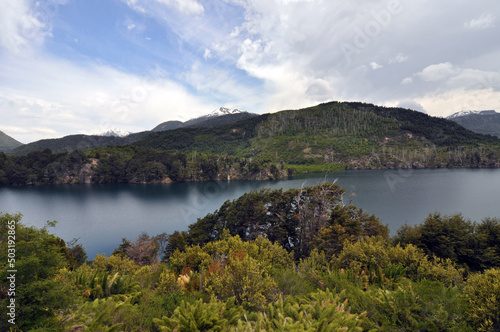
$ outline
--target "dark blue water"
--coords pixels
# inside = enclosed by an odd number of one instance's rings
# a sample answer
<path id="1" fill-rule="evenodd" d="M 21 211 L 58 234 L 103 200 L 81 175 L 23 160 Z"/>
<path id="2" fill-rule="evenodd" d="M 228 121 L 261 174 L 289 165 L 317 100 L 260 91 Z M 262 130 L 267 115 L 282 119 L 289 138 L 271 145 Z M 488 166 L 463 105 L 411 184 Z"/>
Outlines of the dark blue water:
<path id="1" fill-rule="evenodd" d="M 67 241 L 79 238 L 91 259 L 98 253 L 110 254 L 119 244 L 122 238 L 134 239 L 143 232 L 153 235 L 187 229 L 188 225 L 219 208 L 224 201 L 234 199 L 249 191 L 266 187 L 287 189 L 314 185 L 326 180 L 330 182 L 334 181 L 352 195 L 344 195 L 345 204 L 351 199 L 354 204 L 379 217 L 384 224 L 388 224 L 393 235 L 401 225 L 421 223 L 428 214 L 436 211 L 446 214 L 462 213 L 464 217 L 478 221 L 486 217 L 500 217 L 500 169 L 435 169 L 431 170 L 375 170 L 351 171 L 303 176 L 289 180 L 275 181 L 246 181 L 136 185 L 65 185 L 30 187 L 0 187 L 0 211 L 13 214 L 19 212 L 23 214 L 23 223 L 43 227 L 47 220 L 57 220 L 59 224 L 51 231 Z"/>

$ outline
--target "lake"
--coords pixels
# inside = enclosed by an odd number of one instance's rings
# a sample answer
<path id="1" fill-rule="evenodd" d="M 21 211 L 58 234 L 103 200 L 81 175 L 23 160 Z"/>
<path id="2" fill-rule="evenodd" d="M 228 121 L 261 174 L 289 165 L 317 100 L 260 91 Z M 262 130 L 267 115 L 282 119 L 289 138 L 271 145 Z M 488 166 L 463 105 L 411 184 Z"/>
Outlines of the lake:
<path id="1" fill-rule="evenodd" d="M 500 217 L 500 169 L 424 169 L 420 170 L 373 170 L 349 171 L 301 176 L 279 181 L 241 181 L 132 185 L 65 185 L 18 187 L 0 187 L 0 211 L 13 214 L 18 212 L 23 213 L 23 224 L 43 227 L 47 220 L 58 220 L 58 225 L 50 231 L 68 241 L 78 237 L 85 248 L 90 260 L 98 253 L 110 254 L 121 242 L 122 237 L 133 240 L 143 232 L 153 235 L 187 229 L 188 225 L 219 208 L 224 201 L 234 199 L 249 191 L 266 187 L 287 189 L 315 185 L 325 181 L 335 181 L 349 193 L 344 197 L 345 204 L 351 201 L 366 212 L 377 215 L 384 224 L 388 224 L 393 236 L 401 225 L 421 223 L 432 211 L 447 214 L 461 213 L 464 217 L 478 221 L 486 217 Z"/>

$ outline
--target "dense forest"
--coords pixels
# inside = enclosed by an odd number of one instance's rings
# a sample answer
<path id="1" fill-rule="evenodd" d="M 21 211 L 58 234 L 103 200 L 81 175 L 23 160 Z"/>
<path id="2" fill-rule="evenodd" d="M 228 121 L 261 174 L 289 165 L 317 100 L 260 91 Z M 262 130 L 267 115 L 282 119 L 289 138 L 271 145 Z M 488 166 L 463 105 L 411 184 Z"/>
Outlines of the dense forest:
<path id="1" fill-rule="evenodd" d="M 108 183 L 154 183 L 188 181 L 227 180 L 243 179 L 264 180 L 281 178 L 291 175 L 293 171 L 285 169 L 284 163 L 263 162 L 241 157 L 210 155 L 199 153 L 168 152 L 131 146 L 112 147 L 83 151 L 79 150 L 63 153 L 53 153 L 49 149 L 30 153 L 25 156 L 10 157 L 0 152 L 0 185 L 36 185 L 47 184 Z"/>
<path id="2" fill-rule="evenodd" d="M 352 169 L 466 167 L 500 167 L 500 138 L 476 134 L 453 122 L 406 109 L 380 107 L 369 104 L 332 102 L 305 109 L 284 111 L 276 113 L 250 117 L 245 120 L 196 128 L 189 127 L 157 132 L 135 134 L 128 145 L 114 146 L 122 142 L 120 138 L 102 138 L 102 142 L 93 142 L 87 146 L 86 139 L 78 143 L 79 136 L 70 136 L 56 143 L 77 146 L 83 148 L 69 152 L 54 153 L 49 149 L 18 156 L 0 154 L 0 185 L 54 184 L 67 183 L 145 183 L 216 180 L 253 179 L 261 180 L 283 178 L 295 173 Z M 94 148 L 108 141 L 111 146 Z"/>
<path id="3" fill-rule="evenodd" d="M 343 188 L 325 183 L 314 187 L 290 190 L 263 190 L 250 192 L 233 201 L 227 201 L 216 211 L 199 220 L 184 231 L 153 236 L 143 233 L 134 240 L 124 239 L 110 257 L 99 255 L 88 261 L 84 249 L 76 240 L 67 243 L 49 232 L 56 222 L 50 222 L 42 229 L 22 225 L 22 215 L 0 214 L 0 279 L 7 280 L 8 236 L 14 232 L 16 253 L 15 327 L 2 318 L 0 330 L 20 331 L 499 331 L 500 324 L 500 219 L 487 218 L 479 222 L 470 222 L 459 215 L 443 216 L 437 213 L 431 214 L 419 225 L 402 227 L 393 238 L 376 217 L 343 202 Z M 5 282 L 0 291 L 0 306 L 6 308 L 10 300 Z"/>
<path id="4" fill-rule="evenodd" d="M 299 171 L 324 169 L 342 169 L 453 167 L 498 167 L 500 163 L 500 141 L 497 137 L 478 134 L 468 130 L 453 122 L 407 109 L 379 107 L 371 104 L 331 102 L 304 109 L 278 112 L 223 126 L 198 130 L 177 129 L 146 136 L 133 144 L 168 151 L 183 151 L 187 152 L 200 151 L 216 154 L 225 154 L 265 161 L 283 162 Z"/>

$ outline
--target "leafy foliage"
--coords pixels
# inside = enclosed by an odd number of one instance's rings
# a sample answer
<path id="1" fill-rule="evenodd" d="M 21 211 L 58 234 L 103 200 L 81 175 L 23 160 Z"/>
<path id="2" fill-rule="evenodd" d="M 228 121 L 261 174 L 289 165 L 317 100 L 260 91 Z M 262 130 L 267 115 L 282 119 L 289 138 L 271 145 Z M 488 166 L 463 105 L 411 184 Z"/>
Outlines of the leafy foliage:
<path id="1" fill-rule="evenodd" d="M 0 296 L 0 303 L 3 308 L 7 308 L 11 298 L 15 298 L 16 314 L 16 326 L 22 329 L 28 329 L 54 317 L 60 310 L 68 308 L 71 304 L 77 302 L 76 288 L 64 278 L 62 272 L 70 266 L 65 255 L 66 249 L 64 241 L 48 232 L 47 226 L 41 229 L 26 226 L 21 223 L 21 214 L 11 215 L 3 212 L 0 216 L 0 260 L 1 264 L 0 279 L 4 283 L 10 274 L 7 270 L 13 270 L 7 266 L 8 260 L 8 250 L 9 238 L 15 242 L 15 260 L 14 264 L 16 272 L 15 289 L 9 291 L 9 287 L 2 286 Z M 3 316 L 0 325 L 0 330 L 8 330 L 11 326 Z M 8 296 L 14 290 L 15 296 Z"/>
<path id="2" fill-rule="evenodd" d="M 171 318 L 165 316 L 161 319 L 155 319 L 154 321 L 159 327 L 161 331 L 226 331 L 229 326 L 234 326 L 241 314 L 241 308 L 234 305 L 234 299 L 228 299 L 225 303 L 215 300 L 205 303 L 200 299 L 194 305 L 184 301 L 177 308 Z"/>
<path id="3" fill-rule="evenodd" d="M 354 243 L 347 243 L 341 253 L 333 259 L 334 264 L 339 268 L 347 268 L 355 272 L 362 273 L 367 276 L 367 281 L 372 282 L 376 280 L 381 283 L 385 278 L 385 274 L 394 274 L 396 267 L 404 267 L 405 276 L 417 281 L 422 279 L 433 280 L 438 280 L 449 285 L 454 285 L 460 283 L 463 279 L 463 271 L 456 268 L 451 261 L 425 255 L 423 251 L 411 245 L 404 248 L 398 245 L 392 246 L 389 241 L 381 238 L 374 237 L 370 237 Z"/>
<path id="4" fill-rule="evenodd" d="M 428 216 L 423 224 L 414 226 L 405 226 L 400 229 L 397 236 L 396 241 L 404 245 L 409 244 L 413 244 L 422 249 L 427 254 L 450 259 L 460 265 L 465 266 L 474 271 L 479 271 L 494 267 L 499 266 L 500 262 L 500 219 L 496 218 L 486 218 L 480 223 L 473 223 L 464 219 L 461 215 L 441 216 L 438 212 Z"/>
<path id="5" fill-rule="evenodd" d="M 110 275 L 107 271 L 97 270 L 88 270 L 84 269 L 79 271 L 76 277 L 76 283 L 81 290 L 84 296 L 90 299 L 99 299 L 119 294 L 129 294 L 138 291 L 139 287 L 139 283 L 133 281 L 131 276 L 126 276 L 122 275 L 118 272 Z"/>
<path id="6" fill-rule="evenodd" d="M 498 331 L 500 328 L 500 269 L 489 269 L 484 272 L 484 274 L 477 274 L 472 276 L 467 280 L 467 284 L 464 290 L 466 300 L 469 306 L 468 309 L 468 318 L 471 323 L 471 325 L 475 327 L 477 331 Z"/>

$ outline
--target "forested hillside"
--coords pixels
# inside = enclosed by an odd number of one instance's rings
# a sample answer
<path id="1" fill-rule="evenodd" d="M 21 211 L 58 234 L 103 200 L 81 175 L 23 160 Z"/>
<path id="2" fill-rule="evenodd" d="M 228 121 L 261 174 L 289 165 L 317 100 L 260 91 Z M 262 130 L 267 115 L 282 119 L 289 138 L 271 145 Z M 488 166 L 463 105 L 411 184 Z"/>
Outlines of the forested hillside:
<path id="1" fill-rule="evenodd" d="M 88 135 L 71 135 L 56 139 L 45 139 L 41 140 L 21 146 L 8 152 L 7 155 L 12 156 L 25 156 L 30 153 L 49 149 L 50 150 L 57 153 L 64 152 L 70 152 L 78 150 L 88 150 L 102 147 L 123 145 L 130 144 L 149 134 L 149 132 L 143 132 L 131 134 L 125 137 Z"/>
<path id="2" fill-rule="evenodd" d="M 398 108 L 385 108 L 369 104 L 332 102 L 300 110 L 291 110 L 270 114 L 224 126 L 200 130 L 179 129 L 148 136 L 138 141 L 136 145 L 169 151 L 195 151 L 218 154 L 226 154 L 266 161 L 282 161 L 299 169 L 313 169 L 328 168 L 335 164 L 341 168 L 453 167 L 497 167 L 500 160 L 500 139 L 475 133 L 468 130 L 453 122 L 414 111 Z"/>
<path id="3" fill-rule="evenodd" d="M 240 113 L 209 117 L 201 117 L 189 120 L 185 122 L 175 121 L 169 121 L 156 126 L 153 130 L 133 133 L 123 137 L 96 135 L 71 135 L 55 139 L 45 139 L 23 145 L 20 143 L 8 150 L 8 155 L 19 156 L 27 155 L 28 153 L 48 149 L 54 152 L 71 152 L 77 150 L 86 150 L 104 147 L 126 145 L 134 143 L 140 139 L 149 135 L 154 132 L 171 130 L 178 128 L 210 128 L 232 123 L 257 116 L 247 112 Z M 0 135 L 0 142 L 1 144 L 1 133 Z M 0 144 L 0 152 L 2 152 L 1 148 Z"/>
<path id="4" fill-rule="evenodd" d="M 18 141 L 4 133 L 5 132 L 0 131 L 0 152 L 5 152 L 13 149 L 22 145 L 24 145 L 22 143 Z"/>
<path id="5" fill-rule="evenodd" d="M 47 149 L 20 156 L 7 156 L 0 153 L 0 184 L 103 183 L 152 183 L 156 182 L 283 178 L 299 172 L 357 169 L 458 167 L 500 167 L 500 138 L 478 134 L 464 128 L 454 122 L 405 109 L 380 107 L 369 104 L 333 102 L 299 110 L 292 110 L 249 117 L 244 120 L 212 127 L 185 128 L 151 133 L 147 132 L 130 135 L 124 138 L 75 135 L 50 142 L 58 150 L 70 150 L 76 146 L 80 149 L 71 152 L 57 153 Z M 17 153 L 25 148 L 32 149 L 37 143 L 15 149 Z M 133 144 L 110 147 L 124 142 Z"/>
<path id="6" fill-rule="evenodd" d="M 0 152 L 0 185 L 30 185 L 53 184 L 101 183 L 157 183 L 191 181 L 228 180 L 248 179 L 253 180 L 265 180 L 282 178 L 288 176 L 290 171 L 286 170 L 284 163 L 262 162 L 240 157 L 211 155 L 200 153 L 169 152 L 130 146 L 112 147 L 83 151 L 79 150 L 63 153 L 53 153 L 49 149 L 30 153 L 25 156 L 10 157 Z"/>
<path id="7" fill-rule="evenodd" d="M 8 235 L 15 231 L 16 261 L 16 296 L 9 295 L 6 286 L 0 292 L 0 304 L 4 309 L 15 298 L 14 320 L 17 331 L 286 331 L 474 331 L 494 332 L 500 329 L 500 219 L 487 218 L 479 222 L 470 222 L 459 215 L 447 216 L 433 213 L 420 225 L 403 227 L 393 239 L 388 238 L 388 230 L 377 218 L 342 202 L 343 189 L 333 184 L 324 183 L 315 187 L 287 190 L 263 190 L 251 192 L 233 201 L 226 202 L 216 211 L 199 220 L 186 231 L 150 236 L 142 232 L 135 240 L 123 239 L 111 256 L 98 255 L 88 262 L 84 247 L 76 241 L 67 242 L 49 233 L 55 221 L 40 229 L 22 224 L 21 215 L 0 214 L 0 279 L 7 280 Z M 6 319 L 0 321 L 0 330 L 7 331 L 14 325 Z"/>

